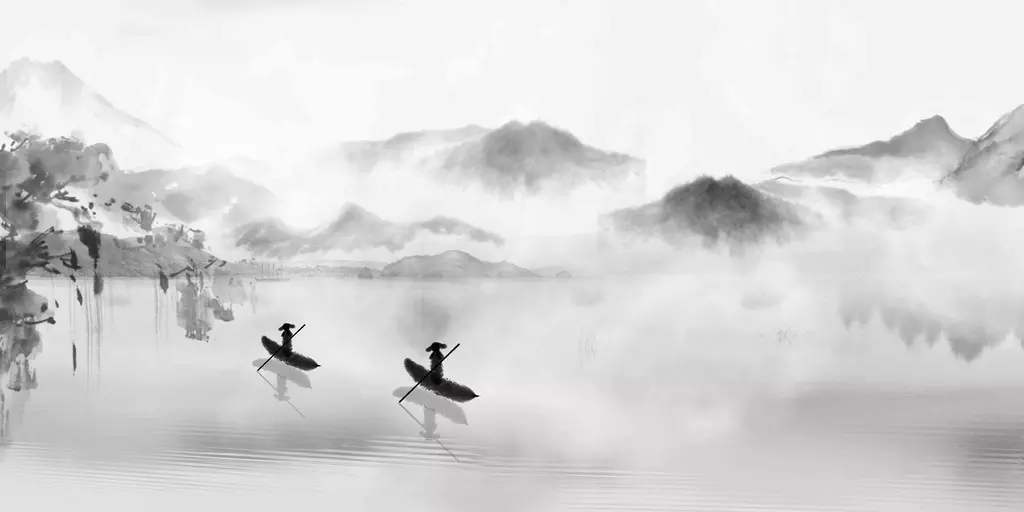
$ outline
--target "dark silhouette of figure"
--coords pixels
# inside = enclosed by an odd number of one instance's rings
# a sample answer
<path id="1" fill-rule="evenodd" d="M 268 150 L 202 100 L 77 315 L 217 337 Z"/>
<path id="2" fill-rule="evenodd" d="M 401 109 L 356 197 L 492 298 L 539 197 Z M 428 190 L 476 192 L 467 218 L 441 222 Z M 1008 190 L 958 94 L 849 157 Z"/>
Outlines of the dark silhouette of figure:
<path id="1" fill-rule="evenodd" d="M 292 331 L 295 327 L 294 325 L 286 322 L 278 329 L 281 331 L 282 343 L 282 354 L 289 357 L 292 353 L 292 339 L 294 335 Z"/>
<path id="2" fill-rule="evenodd" d="M 442 362 L 444 356 L 440 351 L 448 346 L 439 342 L 433 342 L 425 351 L 430 352 L 431 370 L 430 378 L 434 384 L 439 384 L 443 379 L 443 371 Z"/>

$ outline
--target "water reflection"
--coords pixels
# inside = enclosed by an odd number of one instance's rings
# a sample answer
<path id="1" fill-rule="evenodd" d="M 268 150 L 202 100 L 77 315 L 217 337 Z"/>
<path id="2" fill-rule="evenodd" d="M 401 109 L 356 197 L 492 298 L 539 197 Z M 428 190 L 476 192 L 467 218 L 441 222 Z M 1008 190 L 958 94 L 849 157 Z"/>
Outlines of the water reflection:
<path id="1" fill-rule="evenodd" d="M 437 432 L 437 418 L 438 414 L 455 424 L 468 425 L 465 413 L 458 405 L 450 401 L 431 395 L 418 389 L 405 399 L 422 407 L 423 421 L 421 421 L 401 403 L 396 404 L 420 427 L 418 434 L 425 439 L 434 441 L 457 462 L 462 461 L 440 441 L 440 436 Z M 393 396 L 401 398 L 407 394 L 411 388 L 401 387 L 394 390 Z"/>
<path id="2" fill-rule="evenodd" d="M 305 419 L 305 415 L 291 402 L 287 394 L 287 384 L 288 380 L 282 375 L 276 375 L 276 386 L 270 383 L 263 374 L 257 371 L 257 375 L 272 388 L 275 392 L 274 398 L 280 401 L 286 402 L 297 413 Z"/>
<path id="3" fill-rule="evenodd" d="M 420 347 L 426 345 L 435 340 L 444 338 L 448 334 L 452 320 L 452 314 L 448 307 L 440 299 L 424 296 L 422 291 L 418 295 L 406 302 L 396 320 L 396 327 L 401 337 L 412 347 Z"/>
<path id="4" fill-rule="evenodd" d="M 417 388 L 414 392 L 408 395 L 404 401 L 410 402 L 435 412 L 439 413 L 448 420 L 455 424 L 464 425 L 469 425 L 465 412 L 461 406 L 449 400 L 437 396 Z M 398 387 L 393 392 L 393 397 L 400 398 L 406 395 L 411 388 L 409 387 Z"/>
<path id="5" fill-rule="evenodd" d="M 279 361 L 275 358 L 270 358 L 269 361 L 266 359 L 257 359 L 253 360 L 252 365 L 258 368 L 266 362 L 262 369 L 275 374 L 277 378 L 289 381 L 303 388 L 310 389 L 311 385 L 310 375 L 305 372 L 285 364 Z"/>
<path id="6" fill-rule="evenodd" d="M 596 509 L 726 510 L 910 510 L 913 499 L 934 503 L 951 498 L 966 511 L 969 500 L 1001 506 L 1020 496 L 1017 436 L 1023 424 L 1019 378 L 989 379 L 989 372 L 1021 363 L 1024 357 L 987 360 L 984 366 L 951 365 L 960 372 L 926 395 L 912 389 L 913 377 L 896 382 L 897 397 L 884 396 L 859 370 L 884 365 L 887 359 L 856 360 L 858 378 L 850 379 L 805 357 L 779 380 L 777 363 L 757 357 L 764 342 L 741 334 L 711 343 L 655 343 L 686 318 L 677 314 L 601 313 L 602 321 L 527 322 L 520 319 L 579 312 L 566 291 L 546 296 L 536 285 L 499 285 L 474 314 L 463 316 L 453 338 L 496 341 L 483 349 L 455 355 L 457 377 L 498 391 L 474 410 L 474 429 L 466 428 L 468 408 L 417 387 L 396 411 L 385 391 L 391 386 L 395 401 L 414 384 L 393 364 L 408 347 L 395 333 L 392 313 L 406 304 L 406 290 L 354 281 L 323 284 L 325 296 L 309 303 L 311 325 L 341 324 L 352 330 L 351 339 L 375 340 L 358 351 L 332 339 L 309 338 L 310 348 L 335 360 L 346 358 L 345 371 L 317 373 L 318 392 L 308 394 L 310 376 L 272 359 L 255 384 L 243 358 L 256 356 L 245 310 L 234 323 L 217 325 L 217 343 L 161 348 L 131 337 L 148 326 L 149 283 L 131 288 L 134 295 L 110 313 L 119 319 L 109 337 L 112 355 L 104 373 L 106 388 L 75 395 L 81 381 L 66 375 L 68 338 L 60 328 L 42 332 L 57 350 L 35 351 L 28 369 L 19 364 L 1 370 L 16 373 L 21 392 L 0 385 L 0 434 L 7 436 L 13 426 L 16 440 L 1 449 L 0 478 L 14 487 L 34 479 L 85 488 L 146 486 L 169 493 L 211 488 L 235 499 L 239 489 L 253 489 L 254 500 L 297 497 L 296 506 L 339 494 L 339 481 L 352 484 L 351 500 L 371 499 L 400 480 L 413 489 L 439 489 L 421 503 L 428 509 L 480 509 L 477 504 L 446 502 L 454 485 L 466 483 L 479 496 L 544 494 L 566 506 L 510 500 L 506 510 Z M 310 283 L 280 283 L 263 298 L 268 313 L 292 319 L 300 299 L 309 296 Z M 25 379 L 36 371 L 48 386 L 34 397 L 21 429 L 13 425 L 29 393 Z M 825 342 L 796 344 L 793 351 L 828 350 L 827 365 L 849 354 Z M 695 315 L 708 332 L 738 332 L 698 306 Z M 903 349 L 888 334 L 863 340 L 896 350 L 869 352 L 864 357 L 888 356 Z M 831 300 L 812 317 L 840 332 Z M 335 306 L 357 294 L 372 306 L 354 312 Z M 648 390 L 628 386 L 633 376 L 616 372 L 629 367 L 652 384 Z M 608 287 L 607 303 L 621 305 L 636 294 Z M 906 360 L 915 365 L 948 364 L 951 354 Z M 994 389 L 965 389 L 960 378 L 970 374 Z M 929 323 L 911 324 L 919 343 L 932 329 Z M 714 385 L 721 375 L 744 375 L 727 386 Z M 568 372 L 580 357 L 593 371 Z M 445 299 L 456 311 L 459 297 L 453 292 Z M 812 489 L 827 489 L 828 497 L 811 496 Z M 809 330 L 818 324 L 797 324 L 793 329 Z M 868 319 L 882 318 L 873 304 Z M 253 370 L 266 359 L 253 360 Z"/>
<path id="7" fill-rule="evenodd" d="M 7 440 L 8 436 L 9 422 L 9 413 L 7 409 L 7 404 L 6 393 L 0 390 L 0 444 L 4 444 Z"/>
<path id="8" fill-rule="evenodd" d="M 591 284 L 586 286 L 582 286 L 575 288 L 570 298 L 574 304 L 581 307 L 592 307 L 602 303 L 605 299 L 604 291 L 597 284 Z"/>
<path id="9" fill-rule="evenodd" d="M 19 422 L 32 389 L 38 388 L 38 377 L 36 371 L 32 366 L 31 360 L 41 348 L 41 339 L 37 325 L 51 320 L 48 304 L 44 298 L 28 289 L 25 282 L 16 285 L 0 287 L 0 346 L 0 382 L 7 381 L 0 390 L 0 440 L 7 440 L 11 435 L 11 423 L 12 409 L 15 425 Z"/>
<path id="10" fill-rule="evenodd" d="M 226 274 L 215 274 L 213 277 L 213 283 L 212 290 L 213 294 L 229 311 L 234 312 L 234 306 L 241 306 L 247 303 L 253 303 L 255 292 L 255 280 L 251 278 Z"/>
<path id="11" fill-rule="evenodd" d="M 583 368 L 594 362 L 597 356 L 596 331 L 592 329 L 582 329 L 577 341 L 578 367 Z"/>
<path id="12" fill-rule="evenodd" d="M 944 338 L 950 349 L 959 359 L 969 362 L 976 360 L 983 352 L 1002 343 L 1011 336 L 1024 341 L 1024 297 L 995 294 L 970 297 L 966 295 L 960 296 L 949 305 L 933 305 L 916 295 L 874 287 L 865 286 L 861 288 L 845 288 L 840 292 L 839 315 L 844 326 L 848 329 L 869 324 L 876 315 L 882 326 L 896 335 L 908 348 L 920 343 L 932 348 Z"/>
<path id="13" fill-rule="evenodd" d="M 290 366 L 284 364 L 275 359 L 265 360 L 257 359 L 252 361 L 252 365 L 258 369 L 255 373 L 269 385 L 275 391 L 274 398 L 287 404 L 301 416 L 305 419 L 305 415 L 292 403 L 288 393 L 288 383 L 290 382 L 302 388 L 311 389 L 311 381 L 309 375 L 304 372 Z M 276 382 L 273 384 L 261 373 L 265 370 L 273 374 Z M 259 369 L 262 365 L 263 371 Z"/>
<path id="14" fill-rule="evenodd" d="M 176 311 L 178 326 L 184 329 L 186 338 L 208 342 L 210 338 L 209 334 L 213 327 L 213 318 L 227 323 L 234 320 L 234 312 L 232 308 L 225 306 L 221 299 L 214 294 L 213 287 L 206 285 L 210 278 L 204 271 L 189 271 L 184 274 L 185 280 L 177 283 L 178 298 Z M 240 287 L 226 287 L 226 292 L 236 300 L 239 296 L 236 292 Z"/>

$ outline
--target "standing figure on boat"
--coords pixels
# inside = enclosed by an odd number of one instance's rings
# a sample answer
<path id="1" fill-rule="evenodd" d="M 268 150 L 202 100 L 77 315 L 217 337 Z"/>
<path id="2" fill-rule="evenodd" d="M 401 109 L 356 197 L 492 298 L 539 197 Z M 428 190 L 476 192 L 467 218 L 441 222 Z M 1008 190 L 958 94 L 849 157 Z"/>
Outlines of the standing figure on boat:
<path id="1" fill-rule="evenodd" d="M 443 379 L 443 374 L 442 361 L 445 357 L 441 352 L 442 349 L 447 348 L 445 344 L 438 342 L 433 342 L 425 351 L 430 352 L 431 370 L 431 379 L 434 384 L 439 384 Z"/>
<path id="2" fill-rule="evenodd" d="M 292 353 L 292 339 L 294 335 L 292 331 L 295 327 L 294 325 L 286 322 L 278 329 L 281 331 L 282 345 L 282 354 L 289 357 Z"/>

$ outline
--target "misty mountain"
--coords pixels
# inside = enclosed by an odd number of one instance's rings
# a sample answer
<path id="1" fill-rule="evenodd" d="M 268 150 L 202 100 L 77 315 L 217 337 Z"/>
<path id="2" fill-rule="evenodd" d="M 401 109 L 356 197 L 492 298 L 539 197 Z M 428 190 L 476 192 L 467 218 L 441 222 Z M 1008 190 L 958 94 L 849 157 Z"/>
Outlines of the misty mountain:
<path id="1" fill-rule="evenodd" d="M 372 172 L 378 165 L 395 164 L 428 160 L 436 154 L 452 147 L 468 142 L 486 135 L 489 130 L 476 125 L 469 125 L 460 128 L 399 133 L 385 140 L 350 141 L 341 143 L 336 147 L 322 153 L 319 157 L 323 162 L 339 163 L 353 170 L 363 173 Z"/>
<path id="2" fill-rule="evenodd" d="M 809 178 L 835 178 L 873 183 L 891 181 L 907 177 L 914 177 L 937 180 L 956 168 L 962 157 L 971 145 L 971 141 L 956 134 L 942 117 L 937 115 L 918 122 L 907 130 L 887 140 L 878 140 L 865 145 L 828 151 L 804 161 L 782 165 L 772 169 L 772 174 Z"/>
<path id="3" fill-rule="evenodd" d="M 526 278 L 538 277 L 537 274 L 508 262 L 490 262 L 482 261 L 463 251 L 450 250 L 437 255 L 421 255 L 405 257 L 384 267 L 381 271 L 381 277 L 398 277 L 427 279 L 438 278 Z"/>
<path id="4" fill-rule="evenodd" d="M 0 131 L 26 130 L 47 137 L 73 136 L 89 143 L 103 142 L 117 148 L 117 162 L 123 169 L 172 164 L 180 157 L 180 148 L 174 141 L 143 121 L 120 110 L 86 84 L 60 61 L 41 62 L 23 58 L 13 62 L 0 73 Z"/>
<path id="5" fill-rule="evenodd" d="M 367 174 L 390 165 L 428 173 L 439 181 L 461 185 L 478 184 L 488 190 L 502 194 L 521 192 L 533 193 L 548 185 L 560 189 L 570 189 L 585 183 L 612 185 L 631 178 L 642 178 L 646 166 L 642 160 L 623 154 L 601 150 L 584 144 L 572 134 L 539 121 L 527 123 L 511 121 L 494 130 L 472 125 L 456 129 L 402 133 L 384 141 L 365 141 L 344 143 L 319 157 L 319 165 L 344 168 Z"/>
<path id="6" fill-rule="evenodd" d="M 394 222 L 383 219 L 354 204 L 347 204 L 337 218 L 326 226 L 310 231 L 301 231 L 292 229 L 279 220 L 271 218 L 244 224 L 235 231 L 236 245 L 246 249 L 255 255 L 275 257 L 290 257 L 298 255 L 339 249 L 350 250 L 381 247 L 393 251 L 401 250 L 419 234 L 450 235 L 473 241 L 501 245 L 505 242 L 501 237 L 453 218 L 437 217 L 424 221 L 406 223 Z"/>
<path id="7" fill-rule="evenodd" d="M 218 225 L 231 228 L 265 217 L 277 204 L 277 198 L 269 189 L 238 176 L 239 171 L 225 164 L 210 165 L 175 169 L 155 169 L 138 172 L 113 172 L 107 181 L 97 186 L 95 190 L 103 201 L 112 198 L 138 206 L 151 205 L 155 210 L 159 221 L 190 224 L 212 218 Z"/>
<path id="8" fill-rule="evenodd" d="M 858 222 L 879 223 L 893 227 L 906 227 L 923 219 L 927 212 L 923 202 L 911 198 L 874 195 L 858 195 L 842 188 L 802 184 L 781 178 L 763 181 L 755 185 L 757 189 L 782 199 L 819 211 L 827 210 L 835 214 L 838 219 L 847 223 Z"/>
<path id="9" fill-rule="evenodd" d="M 731 176 L 719 179 L 703 176 L 687 184 L 674 188 L 660 200 L 642 206 L 615 211 L 607 215 L 603 220 L 607 227 L 619 232 L 661 237 L 671 243 L 678 243 L 692 237 L 699 237 L 707 246 L 722 241 L 734 246 L 771 240 L 782 241 L 805 227 L 810 214 L 800 207 L 762 192 Z"/>
<path id="10" fill-rule="evenodd" d="M 989 202 L 994 204 L 1015 206 L 1024 204 L 1024 181 L 1021 172 L 1024 167 L 1024 104 L 1003 116 L 979 138 L 971 146 L 955 169 L 943 181 L 954 186 L 960 196 L 972 202 Z"/>

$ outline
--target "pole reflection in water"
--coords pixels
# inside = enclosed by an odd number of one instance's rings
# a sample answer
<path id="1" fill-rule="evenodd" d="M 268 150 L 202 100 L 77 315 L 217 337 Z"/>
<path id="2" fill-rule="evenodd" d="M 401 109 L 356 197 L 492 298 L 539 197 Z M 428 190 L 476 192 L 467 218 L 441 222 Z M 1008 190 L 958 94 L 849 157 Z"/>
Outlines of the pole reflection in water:
<path id="1" fill-rule="evenodd" d="M 401 403 L 396 404 L 423 429 L 419 433 L 422 438 L 433 440 L 457 462 L 462 462 L 441 442 L 437 433 L 437 423 L 436 418 L 438 414 L 455 424 L 468 425 L 468 421 L 464 410 L 454 402 L 436 396 L 431 393 L 417 389 L 408 395 L 406 400 L 422 407 L 424 420 L 422 422 Z M 393 392 L 393 396 L 399 397 L 409 393 L 410 387 L 398 387 Z"/>
<path id="2" fill-rule="evenodd" d="M 285 402 L 302 417 L 306 416 L 292 403 L 288 394 L 287 383 L 290 381 L 303 388 L 311 389 L 311 383 L 308 375 L 293 368 L 287 366 L 275 360 L 272 360 L 263 368 L 275 374 L 276 380 L 276 385 L 272 383 L 259 371 L 255 372 L 275 391 L 274 397 L 279 401 Z M 258 367 L 263 362 L 258 359 L 253 361 L 253 365 Z"/>
<path id="3" fill-rule="evenodd" d="M 409 417 L 424 429 L 421 433 L 425 439 L 432 439 L 443 449 L 457 462 L 462 462 L 440 441 L 439 436 L 434 434 L 434 429 L 436 429 L 436 423 L 433 423 L 433 429 L 418 420 L 403 404 L 397 404 Z M 424 406 L 424 413 L 426 417 L 428 415 L 427 411 L 431 411 L 429 415 L 432 420 L 434 411 Z"/>

